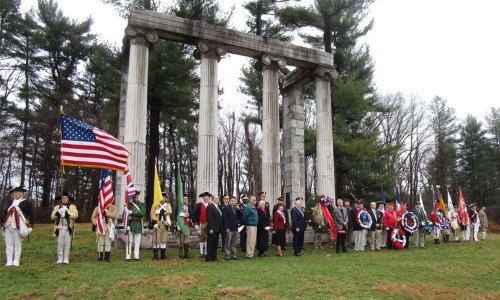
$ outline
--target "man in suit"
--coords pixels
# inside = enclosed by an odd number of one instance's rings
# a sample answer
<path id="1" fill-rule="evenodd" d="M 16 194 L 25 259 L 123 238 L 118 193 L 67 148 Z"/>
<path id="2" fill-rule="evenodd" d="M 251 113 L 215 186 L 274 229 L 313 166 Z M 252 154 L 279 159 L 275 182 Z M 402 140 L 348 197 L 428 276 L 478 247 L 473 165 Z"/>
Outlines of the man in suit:
<path id="1" fill-rule="evenodd" d="M 306 224 L 305 215 L 302 206 L 302 197 L 297 197 L 295 203 L 295 207 L 291 211 L 291 219 L 293 236 L 294 256 L 302 256 L 303 254 L 302 250 L 304 243 L 304 233 L 306 229 Z"/>
<path id="2" fill-rule="evenodd" d="M 235 206 L 236 210 L 237 208 L 237 213 L 239 221 L 239 226 L 240 226 L 244 225 L 243 218 L 243 212 L 248 203 L 249 198 L 246 194 L 242 194 L 240 198 L 242 202 Z M 247 240 L 246 228 L 245 228 L 240 231 L 239 236 L 240 234 L 240 248 L 242 252 L 246 252 L 246 238 Z"/>
<path id="3" fill-rule="evenodd" d="M 237 260 L 236 248 L 238 236 L 238 217 L 236 213 L 236 197 L 232 196 L 231 195 L 228 205 L 225 205 L 222 211 L 223 221 L 223 235 L 225 235 L 225 239 L 223 240 L 224 258 L 226 260 L 232 259 Z"/>
<path id="4" fill-rule="evenodd" d="M 219 240 L 219 236 L 221 231 L 222 225 L 222 213 L 219 208 L 219 197 L 214 197 L 211 203 L 207 207 L 206 211 L 207 221 L 207 255 L 205 259 L 206 262 L 213 262 L 217 261 L 217 249 Z"/>
<path id="5" fill-rule="evenodd" d="M 347 209 L 343 205 L 343 199 L 338 198 L 337 202 L 337 206 L 335 208 L 334 212 L 335 224 L 337 232 L 336 253 L 339 254 L 340 252 L 340 248 L 342 248 L 342 252 L 346 252 L 346 238 L 348 223 L 348 213 Z"/>
<path id="6" fill-rule="evenodd" d="M 344 203 L 344 207 L 345 207 L 348 213 L 348 222 L 346 236 L 346 243 L 348 247 L 352 247 L 353 242 L 354 244 L 353 231 L 354 220 L 353 209 L 349 199 L 345 199 Z"/>
<path id="7" fill-rule="evenodd" d="M 225 206 L 229 205 L 229 201 L 230 199 L 229 195 L 225 194 L 224 194 L 221 201 L 220 202 L 218 206 L 220 211 L 222 212 Z M 221 233 L 221 247 L 223 252 L 224 252 L 224 248 L 223 246 L 225 242 L 225 238 L 226 236 L 223 230 Z"/>
<path id="8" fill-rule="evenodd" d="M 370 229 L 370 246 L 372 251 L 376 250 L 380 252 L 381 238 L 381 234 L 383 213 L 376 208 L 377 205 L 376 202 L 371 202 L 370 204 L 370 208 L 368 212 L 372 220 L 372 223 Z"/>
<path id="9" fill-rule="evenodd" d="M 425 232 L 423 226 L 427 224 L 427 217 L 426 213 L 422 207 L 421 208 L 421 203 L 422 202 L 419 201 L 415 202 L 413 212 L 417 218 L 418 222 L 418 228 L 417 232 L 414 233 L 415 241 L 414 239 L 415 247 L 425 248 Z"/>

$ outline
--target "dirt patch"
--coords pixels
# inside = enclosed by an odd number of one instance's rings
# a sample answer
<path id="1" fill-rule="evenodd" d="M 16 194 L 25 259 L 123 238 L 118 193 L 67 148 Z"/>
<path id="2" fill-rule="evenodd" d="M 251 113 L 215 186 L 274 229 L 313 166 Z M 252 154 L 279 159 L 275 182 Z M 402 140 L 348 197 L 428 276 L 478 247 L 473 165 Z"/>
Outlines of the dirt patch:
<path id="1" fill-rule="evenodd" d="M 186 288 L 195 286 L 203 284 L 205 281 L 205 275 L 195 273 L 188 275 L 171 275 L 163 274 L 159 276 L 153 281 L 149 278 L 141 278 L 123 279 L 115 280 L 114 289 L 137 287 L 143 287 L 145 286 L 159 288 L 169 288 L 178 291 L 182 290 Z"/>
<path id="2" fill-rule="evenodd" d="M 256 297 L 260 299 L 272 300 L 277 299 L 270 291 L 266 290 L 253 290 L 251 287 L 245 286 L 243 287 L 220 287 L 218 291 L 214 294 L 214 298 L 222 298 L 220 297 L 227 298 L 254 298 Z"/>
<path id="3" fill-rule="evenodd" d="M 500 292 L 493 292 L 485 294 L 480 294 L 476 291 L 466 288 L 451 288 L 429 284 L 422 285 L 412 284 L 383 283 L 378 285 L 373 286 L 371 289 L 379 292 L 395 294 L 399 296 L 411 296 L 415 298 L 428 299 L 499 299 L 500 295 Z"/>

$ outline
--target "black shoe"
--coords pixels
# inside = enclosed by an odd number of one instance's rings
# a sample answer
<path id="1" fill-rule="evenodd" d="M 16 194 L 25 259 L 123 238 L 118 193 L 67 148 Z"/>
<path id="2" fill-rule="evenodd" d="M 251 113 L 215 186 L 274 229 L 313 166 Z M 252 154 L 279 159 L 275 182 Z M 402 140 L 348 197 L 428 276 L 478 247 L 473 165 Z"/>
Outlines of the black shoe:
<path id="1" fill-rule="evenodd" d="M 101 252 L 98 252 L 98 261 L 103 261 L 103 257 Z"/>
<path id="2" fill-rule="evenodd" d="M 158 251 L 155 247 L 153 250 L 153 254 L 154 254 L 152 259 L 154 260 L 158 260 Z"/>
<path id="3" fill-rule="evenodd" d="M 231 257 L 232 260 L 239 260 L 239 258 L 237 257 Z"/>
<path id="4" fill-rule="evenodd" d="M 105 252 L 104 262 L 105 261 L 109 263 L 110 263 L 110 252 Z"/>
<path id="5" fill-rule="evenodd" d="M 163 260 L 167 258 L 166 253 L 166 249 L 160 249 L 160 253 L 161 253 L 160 259 Z"/>

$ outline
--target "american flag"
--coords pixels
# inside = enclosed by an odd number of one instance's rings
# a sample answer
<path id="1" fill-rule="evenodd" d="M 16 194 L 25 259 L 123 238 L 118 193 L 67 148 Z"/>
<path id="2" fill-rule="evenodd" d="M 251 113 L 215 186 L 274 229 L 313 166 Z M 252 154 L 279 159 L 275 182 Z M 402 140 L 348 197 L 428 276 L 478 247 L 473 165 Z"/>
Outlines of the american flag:
<path id="1" fill-rule="evenodd" d="M 128 158 L 130 151 L 117 139 L 106 132 L 93 126 L 72 118 L 65 115 L 61 115 L 61 129 L 62 133 L 61 150 L 61 159 L 62 165 L 75 166 L 91 167 L 116 170 L 125 171 L 128 164 Z"/>
<path id="2" fill-rule="evenodd" d="M 105 235 L 105 231 L 104 224 L 105 226 L 104 217 L 104 213 L 105 209 L 113 203 L 114 197 L 111 183 L 111 179 L 109 174 L 109 170 L 103 168 L 99 194 L 98 199 L 98 206 L 97 227 L 99 235 Z"/>
<path id="3" fill-rule="evenodd" d="M 128 225 L 128 220 L 129 216 L 128 213 L 129 207 L 129 203 L 134 196 L 136 191 L 135 188 L 129 169 L 127 168 L 125 172 L 125 173 L 127 184 L 125 196 L 125 208 L 123 214 L 123 221 L 125 230 Z"/>

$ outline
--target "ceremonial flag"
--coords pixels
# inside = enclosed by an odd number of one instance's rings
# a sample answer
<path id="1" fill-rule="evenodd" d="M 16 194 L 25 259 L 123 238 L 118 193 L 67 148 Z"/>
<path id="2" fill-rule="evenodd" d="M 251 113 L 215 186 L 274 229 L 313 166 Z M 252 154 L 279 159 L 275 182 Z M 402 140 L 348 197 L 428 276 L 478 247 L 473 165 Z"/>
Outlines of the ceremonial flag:
<path id="1" fill-rule="evenodd" d="M 128 163 L 128 158 L 130 151 L 117 139 L 106 132 L 93 126 L 72 118 L 62 114 L 60 118 L 61 124 L 61 165 L 74 166 L 91 167 L 124 171 L 126 170 Z"/>
<path id="2" fill-rule="evenodd" d="M 135 195 L 136 190 L 133 182 L 131 174 L 128 168 L 127 167 L 125 174 L 127 184 L 125 192 L 125 207 L 123 215 L 123 220 L 124 228 L 126 229 L 128 225 L 129 213 L 128 215 L 129 207 L 129 202 L 132 201 L 132 200 Z"/>
<path id="3" fill-rule="evenodd" d="M 457 210 L 458 208 L 458 214 L 462 224 L 467 226 L 470 225 L 470 220 L 467 208 L 465 199 L 462 193 L 461 188 L 459 188 L 459 200 Z"/>
<path id="4" fill-rule="evenodd" d="M 98 197 L 98 207 L 97 224 L 97 228 L 99 235 L 105 235 L 105 228 L 104 213 L 105 209 L 113 203 L 114 197 L 112 188 L 111 183 L 111 179 L 109 174 L 109 170 L 103 168 L 101 178 L 100 187 L 100 191 Z"/>
<path id="5" fill-rule="evenodd" d="M 435 209 L 439 208 L 438 200 L 437 199 L 437 195 L 434 190 L 434 187 L 432 187 L 433 199 L 433 208 Z"/>
<path id="6" fill-rule="evenodd" d="M 451 217 L 453 215 L 454 211 L 454 209 L 452 199 L 450 195 L 448 188 L 447 190 L 447 208 L 448 216 Z"/>
<path id="7" fill-rule="evenodd" d="M 421 204 L 421 207 L 423 212 L 427 217 L 424 205 L 422 198 L 421 193 L 419 193 L 419 200 Z"/>
<path id="8" fill-rule="evenodd" d="M 444 201 L 441 194 L 440 193 L 439 188 L 437 188 L 437 192 L 439 204 L 439 208 L 441 211 L 444 217 L 449 218 L 448 215 L 444 202 Z"/>
<path id="9" fill-rule="evenodd" d="M 161 188 L 158 174 L 157 169 L 155 164 L 154 184 L 154 191 L 153 204 L 153 208 L 155 208 L 159 206 L 159 204 L 163 198 L 161 191 Z M 155 213 L 155 218 L 157 218 L 156 215 Z"/>
<path id="10" fill-rule="evenodd" d="M 398 185 L 396 185 L 396 210 L 400 210 L 400 205 L 402 200 L 401 199 L 400 190 Z"/>
<path id="11" fill-rule="evenodd" d="M 383 186 L 381 186 L 381 200 L 384 205 L 384 211 L 386 208 L 386 202 L 385 193 L 383 189 Z"/>
<path id="12" fill-rule="evenodd" d="M 178 213 L 177 218 L 177 225 L 179 229 L 183 234 L 187 234 L 187 229 L 184 222 L 184 217 L 179 215 L 183 212 L 184 203 L 183 202 L 183 188 L 182 179 L 180 173 L 180 169 L 178 166 L 177 171 L 177 209 Z"/>

